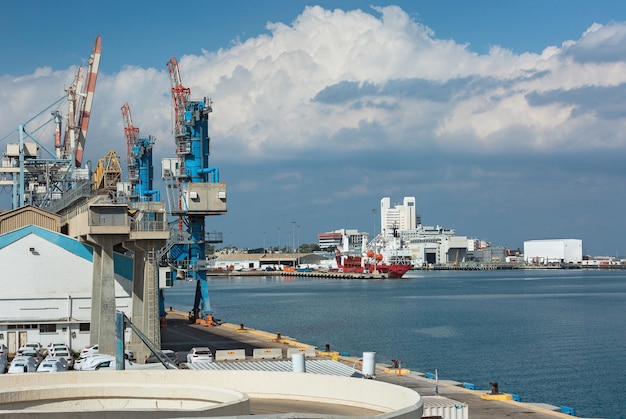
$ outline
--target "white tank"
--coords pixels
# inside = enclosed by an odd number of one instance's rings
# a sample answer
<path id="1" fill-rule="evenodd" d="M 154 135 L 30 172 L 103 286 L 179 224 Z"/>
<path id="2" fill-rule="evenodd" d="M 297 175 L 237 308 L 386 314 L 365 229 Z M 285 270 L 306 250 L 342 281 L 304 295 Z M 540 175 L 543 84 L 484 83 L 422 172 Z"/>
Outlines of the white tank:
<path id="1" fill-rule="evenodd" d="M 296 353 L 292 354 L 292 364 L 293 372 L 304 373 L 306 372 L 305 359 L 305 353 Z"/>
<path id="2" fill-rule="evenodd" d="M 375 378 L 375 352 L 363 352 L 362 372 L 365 378 Z"/>

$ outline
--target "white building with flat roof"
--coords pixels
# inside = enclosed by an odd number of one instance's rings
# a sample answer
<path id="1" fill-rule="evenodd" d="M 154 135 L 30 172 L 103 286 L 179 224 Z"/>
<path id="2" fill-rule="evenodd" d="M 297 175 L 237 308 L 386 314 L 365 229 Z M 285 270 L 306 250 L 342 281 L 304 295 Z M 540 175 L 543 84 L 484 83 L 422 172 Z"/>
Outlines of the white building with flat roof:
<path id="1" fill-rule="evenodd" d="M 416 213 L 415 202 L 415 197 L 404 197 L 402 204 L 397 204 L 391 209 L 391 202 L 389 197 L 385 197 L 381 199 L 380 211 L 381 229 L 381 234 L 384 236 L 392 232 L 394 228 L 400 230 L 408 230 L 415 229 L 420 222 L 418 222 L 418 217 Z"/>
<path id="2" fill-rule="evenodd" d="M 582 263 L 582 240 L 578 239 L 549 239 L 545 240 L 532 240 L 524 242 L 524 262 L 532 264 L 570 263 L 578 264 Z"/>

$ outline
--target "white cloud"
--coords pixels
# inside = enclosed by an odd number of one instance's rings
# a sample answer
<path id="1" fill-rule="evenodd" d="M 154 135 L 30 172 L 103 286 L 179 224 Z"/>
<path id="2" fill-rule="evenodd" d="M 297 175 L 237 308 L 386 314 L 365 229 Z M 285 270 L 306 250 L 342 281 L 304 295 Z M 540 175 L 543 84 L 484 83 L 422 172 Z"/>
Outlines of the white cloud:
<path id="1" fill-rule="evenodd" d="M 540 55 L 527 53 L 519 55 L 497 46 L 492 47 L 487 55 L 478 55 L 451 40 L 437 39 L 429 28 L 412 20 L 404 11 L 395 6 L 363 11 L 327 10 L 317 6 L 306 8 L 291 25 L 280 23 L 267 24 L 271 34 L 258 36 L 213 53 L 179 58 L 183 84 L 190 86 L 194 99 L 209 95 L 215 100 L 210 134 L 222 143 L 219 147 L 230 155 L 252 159 L 279 158 L 331 147 L 336 150 L 379 147 L 462 146 L 472 143 L 477 150 L 498 145 L 502 148 L 520 139 L 512 137 L 508 140 L 502 136 L 521 127 L 534 138 L 524 142 L 526 147 L 548 150 L 569 143 L 584 148 L 586 143 L 571 137 L 577 134 L 567 126 L 587 125 L 587 130 L 601 121 L 588 115 L 572 116 L 573 104 L 563 102 L 534 106 L 524 99 L 526 95 L 558 89 L 574 89 L 586 86 L 618 85 L 626 82 L 626 60 L 606 62 L 579 61 L 583 53 L 601 47 L 604 56 L 620 43 L 626 31 L 625 24 L 592 25 L 578 41 L 565 41 L 561 47 L 547 47 Z M 119 106 L 129 100 L 135 122 L 144 132 L 158 135 L 157 151 L 171 154 L 173 147 L 168 147 L 171 115 L 167 69 L 125 67 L 115 74 L 99 76 L 90 135 L 107 139 L 88 141 L 87 154 L 106 152 L 106 144 L 113 145 L 122 139 Z M 53 72 L 48 68 L 40 68 L 32 75 L 12 79 L 0 78 L 4 102 L 1 122 L 3 126 L 15 124 L 29 111 L 42 106 L 42 91 L 62 93 L 62 87 L 70 84 L 73 71 Z M 336 103 L 325 103 L 314 100 L 319 93 L 345 82 L 355 82 L 358 95 L 350 97 L 335 89 Z M 412 85 L 418 81 L 422 85 L 406 94 L 389 90 L 389 83 Z M 623 147 L 625 140 L 620 131 L 615 131 L 611 147 Z M 472 83 L 458 82 L 469 76 Z"/>
<path id="2" fill-rule="evenodd" d="M 527 172 L 524 165 L 503 164 L 494 171 L 486 167 L 519 152 L 532 157 L 580 153 L 583 157 L 598 152 L 607 157 L 626 152 L 626 108 L 622 100 L 626 87 L 626 23 L 616 22 L 604 25 L 594 24 L 576 40 L 563 40 L 560 46 L 547 45 L 540 54 L 518 54 L 496 45 L 483 55 L 473 52 L 468 45 L 438 38 L 430 28 L 417 22 L 397 6 L 347 11 L 315 7 L 308 7 L 291 23 L 268 23 L 268 33 L 231 44 L 219 50 L 178 57 L 183 84 L 191 88 L 193 98 L 211 97 L 214 101 L 210 127 L 213 154 L 233 190 L 290 200 L 270 213 L 278 215 L 288 205 L 314 204 L 336 209 L 337 217 L 345 213 L 335 202 L 350 199 L 350 205 L 371 205 L 371 198 L 394 193 L 413 195 L 407 189 L 431 195 L 422 202 L 427 206 L 444 190 L 461 206 L 479 213 L 492 194 L 479 189 L 487 177 L 507 178 L 516 188 L 528 183 L 527 174 L 541 178 L 537 170 Z M 120 106 L 129 101 L 134 123 L 144 135 L 156 135 L 155 168 L 160 158 L 176 156 L 171 131 L 171 99 L 167 67 L 159 68 L 124 67 L 114 74 L 99 74 L 85 158 L 95 162 L 111 149 L 125 153 Z M 43 66 L 31 74 L 16 76 L 0 75 L 0 126 L 6 134 L 61 96 L 74 77 L 75 67 L 59 72 Z M 558 162 L 564 173 L 577 174 L 582 168 L 564 158 Z M 470 173 L 486 173 L 485 178 L 462 180 Z M 52 131 L 40 132 L 47 144 L 52 145 Z M 473 163 L 487 154 L 500 157 L 487 162 Z M 599 179 L 596 172 L 580 174 L 580 179 Z M 574 178 L 563 174 L 554 184 Z M 106 47 L 101 60 L 108 60 Z M 453 191 L 467 192 L 460 198 Z M 477 200 L 473 204 L 460 199 Z"/>

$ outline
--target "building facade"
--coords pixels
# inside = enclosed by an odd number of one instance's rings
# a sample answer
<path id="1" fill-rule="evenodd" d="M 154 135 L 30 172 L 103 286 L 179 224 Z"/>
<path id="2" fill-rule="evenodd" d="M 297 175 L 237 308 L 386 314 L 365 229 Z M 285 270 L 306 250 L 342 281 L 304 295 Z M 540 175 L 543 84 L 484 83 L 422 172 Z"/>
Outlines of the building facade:
<path id="1" fill-rule="evenodd" d="M 550 239 L 546 240 L 532 240 L 524 242 L 524 261 L 529 264 L 552 264 L 556 263 L 581 264 L 583 259 L 582 250 L 582 240 L 578 239 Z"/>
<path id="2" fill-rule="evenodd" d="M 0 235 L 0 263 L 2 268 L 0 279 L 0 327 L 0 344 L 7 345 L 9 354 L 13 354 L 27 342 L 40 342 L 43 346 L 55 342 L 63 342 L 76 351 L 90 344 L 90 329 L 93 268 L 93 247 L 67 236 L 38 226 L 30 225 Z M 127 316 L 131 317 L 133 264 L 131 258 L 114 253 L 116 309 L 124 312 Z"/>
<path id="3" fill-rule="evenodd" d="M 388 197 L 381 198 L 380 209 L 381 235 L 385 236 L 393 231 L 393 229 L 404 230 L 411 230 L 416 228 L 421 222 L 420 217 L 416 214 L 415 197 L 404 197 L 402 204 L 397 204 L 392 209 L 390 198 Z"/>

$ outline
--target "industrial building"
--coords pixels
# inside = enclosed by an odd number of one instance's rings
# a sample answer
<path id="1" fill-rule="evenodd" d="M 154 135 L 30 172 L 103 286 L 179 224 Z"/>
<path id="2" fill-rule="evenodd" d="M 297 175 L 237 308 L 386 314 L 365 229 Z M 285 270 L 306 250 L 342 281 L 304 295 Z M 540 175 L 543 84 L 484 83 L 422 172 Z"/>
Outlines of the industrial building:
<path id="1" fill-rule="evenodd" d="M 347 245 L 348 249 L 342 249 L 348 253 L 349 251 L 358 253 L 362 251 L 364 244 L 367 244 L 369 240 L 369 233 L 365 232 L 360 232 L 355 229 L 339 229 L 332 232 L 318 233 L 318 243 L 321 249 L 334 248 L 341 248 Z"/>
<path id="2" fill-rule="evenodd" d="M 524 259 L 527 264 L 538 264 L 542 265 L 557 264 L 581 264 L 583 259 L 582 246 L 582 240 L 578 239 L 548 239 L 546 240 L 536 240 L 524 241 Z"/>
<path id="3" fill-rule="evenodd" d="M 456 236 L 455 231 L 451 229 L 446 229 L 440 226 L 427 226 L 419 225 L 415 228 L 410 230 L 399 230 L 398 233 L 412 253 L 413 265 L 417 267 L 421 267 L 427 265 L 433 265 L 466 261 L 468 241 L 466 236 Z"/>
<path id="4" fill-rule="evenodd" d="M 0 296 L 0 344 L 6 344 L 10 357 L 27 342 L 39 342 L 45 345 L 54 342 L 65 342 L 70 349 L 77 350 L 90 345 L 92 297 L 92 284 L 94 257 L 94 247 L 59 232 L 59 216 L 28 206 L 0 215 L 0 260 L 11 263 L 3 263 L 3 272 L 0 278 L 0 287 L 3 291 Z M 133 259 L 119 253 L 113 253 L 114 272 L 115 308 L 130 316 L 132 312 L 132 293 Z M 131 340 L 128 333 L 125 340 Z"/>

